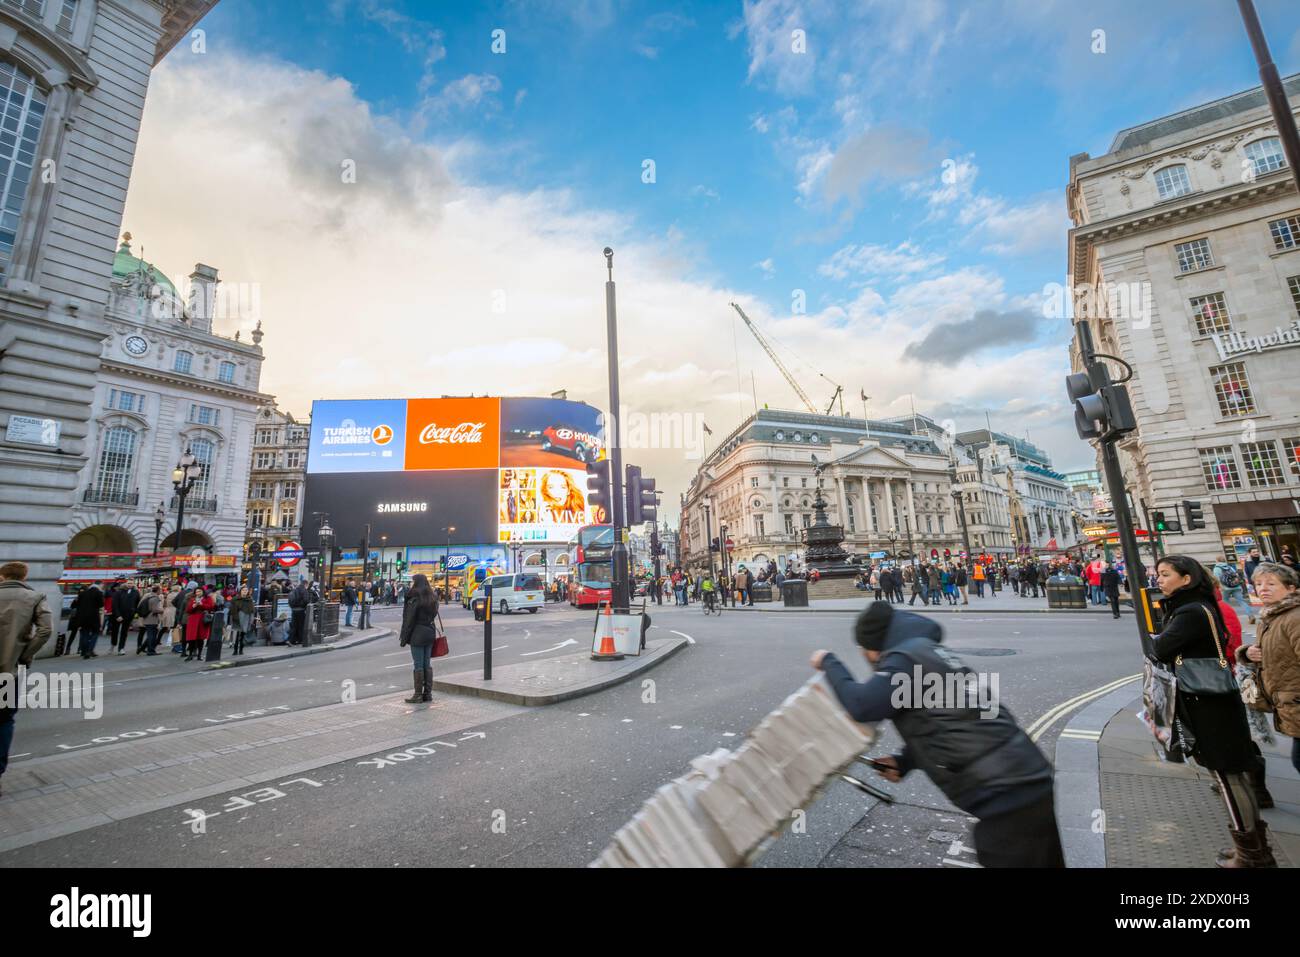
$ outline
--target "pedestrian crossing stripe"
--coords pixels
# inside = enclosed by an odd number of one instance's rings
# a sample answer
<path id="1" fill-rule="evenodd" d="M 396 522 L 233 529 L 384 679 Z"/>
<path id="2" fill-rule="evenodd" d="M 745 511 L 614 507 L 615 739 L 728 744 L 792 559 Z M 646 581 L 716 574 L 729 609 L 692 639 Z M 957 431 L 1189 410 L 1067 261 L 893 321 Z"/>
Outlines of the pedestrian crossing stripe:
<path id="1" fill-rule="evenodd" d="M 1101 732 L 1095 731 L 1080 730 L 1067 728 L 1061 732 L 1060 737 L 1094 741 L 1098 741 L 1101 736 Z"/>

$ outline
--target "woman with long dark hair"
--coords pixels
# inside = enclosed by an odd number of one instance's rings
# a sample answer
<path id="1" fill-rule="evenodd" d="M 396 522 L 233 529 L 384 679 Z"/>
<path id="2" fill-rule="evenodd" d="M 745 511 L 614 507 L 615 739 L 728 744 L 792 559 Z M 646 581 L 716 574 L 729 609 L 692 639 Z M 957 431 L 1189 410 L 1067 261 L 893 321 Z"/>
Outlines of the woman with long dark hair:
<path id="1" fill-rule="evenodd" d="M 437 598 L 425 574 L 415 574 L 404 599 L 402 626 L 400 636 L 401 646 L 410 646 L 413 662 L 414 694 L 405 700 L 406 703 L 430 702 L 432 685 L 432 651 L 437 632 L 435 623 L 438 612 Z"/>
<path id="2" fill-rule="evenodd" d="M 1156 658 L 1173 666 L 1177 678 L 1176 707 L 1179 743 L 1201 765 L 1212 773 L 1227 807 L 1233 843 L 1232 852 L 1216 861 L 1220 867 L 1276 867 L 1249 774 L 1257 764 L 1243 703 L 1239 693 L 1196 694 L 1185 688 L 1180 665 L 1191 659 L 1226 660 L 1227 633 L 1214 594 L 1214 585 L 1201 564 L 1189 556 L 1169 555 L 1158 560 L 1156 579 L 1161 592 L 1164 629 L 1152 638 Z"/>

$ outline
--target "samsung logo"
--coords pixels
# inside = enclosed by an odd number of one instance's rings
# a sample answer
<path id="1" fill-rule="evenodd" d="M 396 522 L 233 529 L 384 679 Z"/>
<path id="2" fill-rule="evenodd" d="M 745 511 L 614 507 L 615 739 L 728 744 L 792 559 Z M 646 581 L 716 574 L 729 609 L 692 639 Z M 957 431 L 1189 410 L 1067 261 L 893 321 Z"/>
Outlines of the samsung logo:
<path id="1" fill-rule="evenodd" d="M 377 507 L 377 512 L 381 514 L 390 513 L 423 512 L 427 511 L 428 506 L 428 502 L 411 502 L 407 503 L 379 503 Z"/>

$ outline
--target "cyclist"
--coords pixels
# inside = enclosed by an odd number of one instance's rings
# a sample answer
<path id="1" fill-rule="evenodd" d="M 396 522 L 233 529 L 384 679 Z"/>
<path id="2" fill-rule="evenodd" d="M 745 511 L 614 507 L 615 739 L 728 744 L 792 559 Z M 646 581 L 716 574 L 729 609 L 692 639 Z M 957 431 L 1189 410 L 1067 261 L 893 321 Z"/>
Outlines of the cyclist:
<path id="1" fill-rule="evenodd" d="M 705 608 L 704 609 L 706 614 L 716 610 L 715 604 L 716 594 L 715 586 L 711 572 L 707 572 L 702 576 L 701 583 L 701 590 Z"/>

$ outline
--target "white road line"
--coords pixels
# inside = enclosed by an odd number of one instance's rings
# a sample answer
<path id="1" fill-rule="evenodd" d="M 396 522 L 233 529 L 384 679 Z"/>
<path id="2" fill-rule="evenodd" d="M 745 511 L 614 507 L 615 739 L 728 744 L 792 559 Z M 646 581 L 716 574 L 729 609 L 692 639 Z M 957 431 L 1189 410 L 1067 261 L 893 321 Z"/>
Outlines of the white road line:
<path id="1" fill-rule="evenodd" d="M 1046 730 L 1071 711 L 1107 694 L 1125 685 L 1141 678 L 1142 674 L 1135 674 L 1114 681 L 1062 703 L 1050 710 L 1027 728 L 1026 732 L 1035 743 Z"/>
<path id="2" fill-rule="evenodd" d="M 475 652 L 449 656 L 441 659 L 435 659 L 440 661 L 449 660 L 457 658 L 467 657 L 484 654 L 481 650 Z M 510 647 L 502 644 L 502 646 L 494 646 L 492 650 L 495 652 Z"/>
<path id="3" fill-rule="evenodd" d="M 688 644 L 693 645 L 696 643 L 694 638 L 680 631 L 672 630 L 671 629 L 671 633 L 675 634 L 684 638 L 688 641 Z"/>
<path id="4" fill-rule="evenodd" d="M 960 861 L 948 858 L 944 858 L 942 862 L 944 864 L 961 867 L 972 868 L 977 868 L 980 866 L 975 863 Z"/>
<path id="5" fill-rule="evenodd" d="M 671 731 L 672 730 L 679 730 L 683 729 L 683 726 L 679 725 L 674 725 L 670 726 Z"/>

